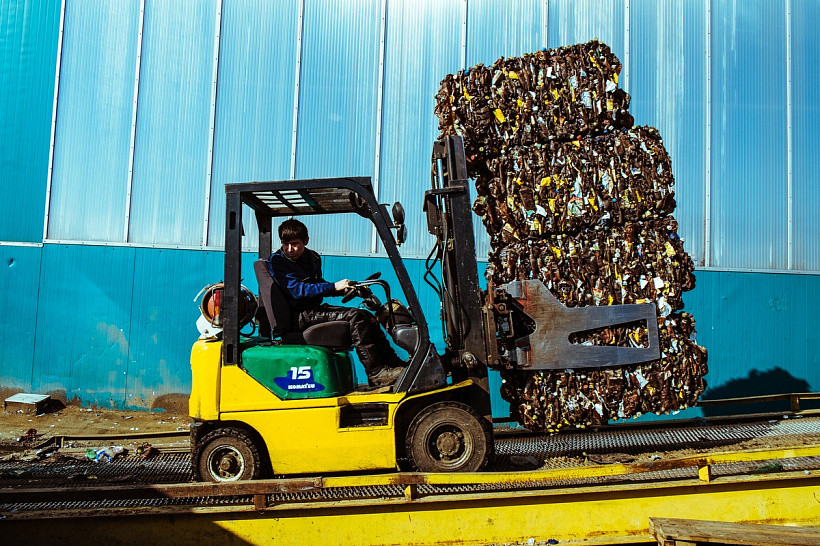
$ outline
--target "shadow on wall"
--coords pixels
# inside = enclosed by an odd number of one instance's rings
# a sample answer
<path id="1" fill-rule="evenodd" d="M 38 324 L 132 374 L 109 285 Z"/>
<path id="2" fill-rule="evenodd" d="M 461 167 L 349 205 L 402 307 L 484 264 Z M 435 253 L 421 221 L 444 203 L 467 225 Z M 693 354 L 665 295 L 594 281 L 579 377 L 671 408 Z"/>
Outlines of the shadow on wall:
<path id="1" fill-rule="evenodd" d="M 701 398 L 702 401 L 721 399 L 792 393 L 804 393 L 810 391 L 810 384 L 803 379 L 796 378 L 787 371 L 778 367 L 763 372 L 753 369 L 746 378 L 733 379 L 721 386 L 714 388 L 709 388 Z M 707 417 L 716 416 L 789 411 L 789 400 L 773 402 L 738 404 L 724 406 L 702 407 L 703 414 Z M 805 401 L 801 403 L 801 409 L 815 409 L 819 407 L 818 401 Z"/>
<path id="2" fill-rule="evenodd" d="M 151 411 L 164 410 L 184 415 L 188 415 L 188 409 L 189 393 L 172 393 L 159 396 L 151 403 Z"/>

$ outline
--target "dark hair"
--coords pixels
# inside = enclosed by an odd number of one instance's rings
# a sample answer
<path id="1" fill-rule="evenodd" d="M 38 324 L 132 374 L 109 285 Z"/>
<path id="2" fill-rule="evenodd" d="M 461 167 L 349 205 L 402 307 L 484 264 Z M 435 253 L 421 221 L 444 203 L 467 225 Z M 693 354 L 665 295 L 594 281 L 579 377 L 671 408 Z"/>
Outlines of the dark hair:
<path id="1" fill-rule="evenodd" d="M 306 244 L 308 241 L 308 231 L 306 226 L 298 220 L 294 219 L 289 219 L 281 223 L 278 230 L 280 241 L 284 244 L 295 240 L 299 240 Z"/>

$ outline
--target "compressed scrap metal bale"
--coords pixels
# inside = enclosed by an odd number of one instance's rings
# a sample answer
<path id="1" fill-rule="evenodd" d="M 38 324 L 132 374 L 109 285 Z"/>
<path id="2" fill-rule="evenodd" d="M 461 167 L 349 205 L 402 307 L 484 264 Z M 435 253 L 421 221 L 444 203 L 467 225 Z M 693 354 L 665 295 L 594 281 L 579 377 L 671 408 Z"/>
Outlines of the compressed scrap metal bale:
<path id="1" fill-rule="evenodd" d="M 511 404 L 511 413 L 525 426 L 531 429 L 555 432 L 565 427 L 582 427 L 606 423 L 607 421 L 635 417 L 645 413 L 665 414 L 683 409 L 694 404 L 707 385 L 702 377 L 707 373 L 706 351 L 689 338 L 694 334 L 694 322 L 688 313 L 673 313 L 659 319 L 659 335 L 662 354 L 660 359 L 652 362 L 609 369 L 543 371 L 534 373 L 516 370 L 502 371 L 502 396 Z"/>
<path id="2" fill-rule="evenodd" d="M 683 308 L 682 292 L 694 287 L 693 264 L 676 232 L 677 224 L 672 217 L 652 221 L 605 228 L 592 228 L 571 236 L 565 235 L 516 242 L 491 253 L 490 260 L 493 265 L 493 282 L 502 284 L 518 279 L 539 279 L 567 307 L 653 302 L 657 305 L 661 360 L 615 369 L 531 373 L 505 370 L 502 393 L 521 422 L 529 428 L 554 432 L 567 425 L 586 426 L 647 413 L 668 413 L 693 405 L 705 388 L 706 352 L 694 342 L 694 319 L 687 313 L 675 313 Z M 632 325 L 600 329 L 571 338 L 570 342 L 596 345 L 645 346 L 647 333 L 646 326 Z"/>
<path id="3" fill-rule="evenodd" d="M 436 110 L 441 136 L 456 134 L 464 137 L 467 157 L 496 155 L 507 146 L 525 146 L 555 138 L 568 139 L 592 132 L 632 126 L 634 120 L 628 111 L 630 96 L 617 87 L 621 64 L 608 46 L 597 41 L 542 51 L 514 58 L 501 58 L 490 67 L 479 65 L 445 78 L 438 93 Z"/>
<path id="4" fill-rule="evenodd" d="M 540 279 L 562 303 L 569 307 L 653 302 L 657 304 L 659 315 L 664 316 L 672 311 L 683 309 L 682 292 L 690 290 L 695 286 L 694 265 L 690 256 L 683 250 L 683 243 L 677 233 L 677 222 L 670 217 L 651 221 L 604 228 L 593 228 L 571 235 L 557 235 L 542 239 L 515 241 L 490 253 L 490 262 L 494 264 L 493 280 L 498 286 L 515 280 Z"/>
<path id="5" fill-rule="evenodd" d="M 511 239 L 574 232 L 594 226 L 618 225 L 670 215 L 675 207 L 671 162 L 657 130 L 650 127 L 636 127 L 629 130 L 616 131 L 571 141 L 552 140 L 540 146 L 510 148 L 499 156 L 488 158 L 480 164 L 474 161 L 477 195 L 473 210 L 482 217 L 494 248 Z"/>
<path id="6" fill-rule="evenodd" d="M 695 321 L 683 311 L 682 293 L 694 287 L 693 263 L 678 238 L 671 164 L 658 131 L 650 127 L 633 127 L 628 95 L 617 87 L 621 64 L 604 43 L 592 42 L 497 61 L 491 68 L 480 65 L 443 79 L 435 107 L 441 135 L 462 135 L 468 162 L 468 175 L 476 181 L 477 197 L 473 210 L 480 215 L 491 239 L 490 261 L 496 285 L 519 279 L 540 279 L 563 304 L 572 307 L 650 302 L 657 304 L 661 359 L 652 362 L 609 369 L 564 370 L 535 372 L 517 369 L 503 371 L 502 396 L 511 403 L 512 413 L 528 428 L 553 432 L 565 426 L 581 427 L 651 413 L 667 413 L 691 406 L 706 387 L 707 352 L 695 343 Z M 647 326 L 630 324 L 573 334 L 570 342 L 599 345 L 646 346 Z"/>
<path id="7" fill-rule="evenodd" d="M 655 221 L 614 227 L 610 229 L 594 228 L 571 236 L 561 235 L 518 242 L 491 253 L 494 282 L 501 284 L 518 279 L 539 279 L 567 307 L 653 302 L 657 306 L 661 358 L 655 361 L 613 369 L 568 370 L 533 373 L 515 370 L 503 371 L 502 397 L 511 403 L 511 410 L 523 425 L 534 430 L 554 432 L 565 426 L 584 427 L 648 413 L 666 414 L 694 405 L 706 386 L 703 378 L 708 371 L 706 350 L 695 343 L 695 321 L 689 313 L 678 313 L 683 307 L 682 292 L 694 287 L 693 262 L 683 250 L 674 219 L 668 217 Z M 630 324 L 575 334 L 569 340 L 573 343 L 635 347 L 646 346 L 647 328 L 639 324 Z"/>

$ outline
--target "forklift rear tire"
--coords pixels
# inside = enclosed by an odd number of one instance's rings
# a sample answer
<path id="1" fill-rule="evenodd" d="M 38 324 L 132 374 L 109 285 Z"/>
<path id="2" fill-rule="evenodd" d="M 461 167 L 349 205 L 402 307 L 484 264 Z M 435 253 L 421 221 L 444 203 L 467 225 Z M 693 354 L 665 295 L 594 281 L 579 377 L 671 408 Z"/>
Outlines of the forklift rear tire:
<path id="1" fill-rule="evenodd" d="M 474 410 L 468 405 L 457 402 L 440 402 L 429 407 L 419 413 L 410 424 L 406 437 L 406 451 L 411 467 L 422 472 L 452 472 L 456 471 L 473 472 L 483 469 L 489 461 L 492 451 L 492 430 L 488 423 Z"/>
<path id="2" fill-rule="evenodd" d="M 261 460 L 259 452 L 255 444 L 249 436 L 241 430 L 232 428 L 225 428 L 212 431 L 204 436 L 200 443 L 199 458 L 196 462 L 200 478 L 205 481 L 220 482 L 226 482 L 255 479 L 259 477 L 261 472 Z"/>

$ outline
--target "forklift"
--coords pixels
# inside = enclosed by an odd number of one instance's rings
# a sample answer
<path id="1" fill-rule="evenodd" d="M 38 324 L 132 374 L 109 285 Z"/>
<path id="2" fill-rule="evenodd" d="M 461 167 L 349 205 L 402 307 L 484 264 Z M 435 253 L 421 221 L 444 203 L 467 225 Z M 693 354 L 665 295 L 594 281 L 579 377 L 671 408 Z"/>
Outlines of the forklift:
<path id="1" fill-rule="evenodd" d="M 489 281 L 486 291 L 480 289 L 464 146 L 460 137 L 452 136 L 433 144 L 431 188 L 425 192 L 424 211 L 435 245 L 427 261 L 425 278 L 441 299 L 441 319 L 446 346 L 440 354 L 430 339 L 427 321 L 397 247 L 406 239 L 403 207 L 397 202 L 390 211 L 377 201 L 368 177 L 336 178 L 226 184 L 224 280 L 211 320 L 222 330 L 196 342 L 191 353 L 192 391 L 189 402 L 193 475 L 197 481 L 225 482 L 275 476 L 401 470 L 429 472 L 475 472 L 486 468 L 494 453 L 488 369 L 553 370 L 620 366 L 659 359 L 656 307 L 653 303 L 566 309 L 539 280 L 518 280 L 496 287 Z M 285 297 L 268 273 L 265 262 L 273 250 L 273 218 L 318 214 L 356 214 L 372 222 L 396 275 L 403 299 L 394 298 L 388 283 L 377 273 L 358 283 L 343 296 L 343 303 L 361 297 L 363 306 L 374 312 L 392 341 L 408 353 L 406 367 L 393 386 L 373 390 L 356 384 L 348 323 L 343 321 L 322 323 L 300 331 L 294 330 Z M 636 322 L 646 325 L 649 342 L 643 347 L 588 346 L 569 342 L 572 333 Z M 255 302 L 241 283 L 243 205 L 252 209 L 259 231 L 258 260 L 253 264 L 260 291 L 256 313 L 248 312 Z M 240 332 L 252 320 L 257 336 L 245 336 Z M 386 294 L 383 304 L 372 291 L 377 287 Z"/>

